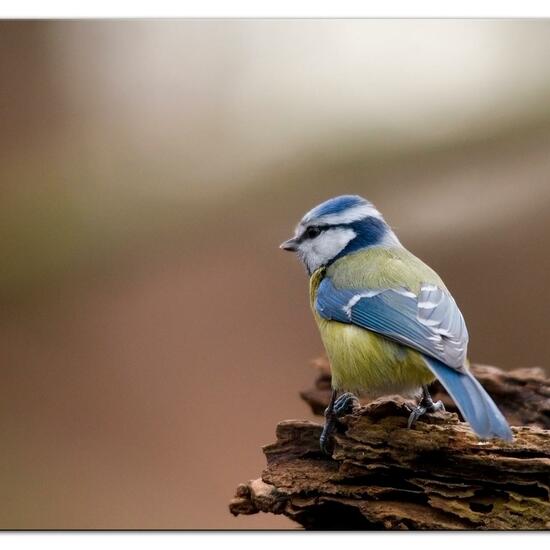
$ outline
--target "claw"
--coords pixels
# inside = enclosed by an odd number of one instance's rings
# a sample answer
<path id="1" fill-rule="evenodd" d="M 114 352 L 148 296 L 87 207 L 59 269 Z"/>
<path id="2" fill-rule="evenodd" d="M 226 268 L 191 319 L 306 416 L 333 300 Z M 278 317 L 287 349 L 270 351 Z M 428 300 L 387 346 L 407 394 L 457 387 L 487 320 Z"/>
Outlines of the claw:
<path id="1" fill-rule="evenodd" d="M 438 411 L 445 411 L 444 405 L 441 401 L 433 402 L 426 386 L 423 386 L 423 396 L 418 406 L 413 409 L 407 406 L 411 412 L 407 424 L 409 429 L 413 426 L 417 419 L 428 412 L 430 413 L 434 413 Z"/>
<path id="2" fill-rule="evenodd" d="M 427 408 L 423 406 L 419 405 L 413 409 L 409 417 L 407 425 L 409 429 L 410 428 L 411 428 L 419 417 L 423 415 L 427 412 Z"/>
<path id="3" fill-rule="evenodd" d="M 358 404 L 358 400 L 356 396 L 348 392 L 341 395 L 335 402 L 333 408 L 333 412 L 336 418 L 340 418 L 353 411 L 353 410 Z"/>
<path id="4" fill-rule="evenodd" d="M 428 408 L 428 412 L 433 413 L 438 411 L 442 411 L 445 412 L 445 407 L 442 401 L 436 401 L 438 402 L 434 402 L 431 407 Z"/>

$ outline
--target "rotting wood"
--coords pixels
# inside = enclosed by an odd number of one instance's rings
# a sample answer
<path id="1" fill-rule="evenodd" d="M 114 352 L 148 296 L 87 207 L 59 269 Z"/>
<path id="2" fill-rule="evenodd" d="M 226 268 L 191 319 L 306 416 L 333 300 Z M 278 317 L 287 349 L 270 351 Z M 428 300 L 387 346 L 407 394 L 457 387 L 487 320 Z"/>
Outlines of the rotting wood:
<path id="1" fill-rule="evenodd" d="M 379 399 L 359 408 L 339 421 L 331 458 L 319 451 L 321 424 L 298 420 L 282 421 L 276 428 L 276 442 L 263 448 L 268 463 L 260 478 L 240 485 L 229 509 L 235 515 L 262 512 L 282 514 L 310 529 L 550 529 L 550 434 L 548 430 L 550 418 L 550 384 L 540 369 L 519 369 L 507 373 L 495 368 L 473 365 L 471 369 L 495 399 L 513 426 L 514 442 L 480 442 L 451 409 L 453 405 L 441 389 L 434 392 L 434 397 L 443 399 L 449 411 L 423 416 L 410 431 L 406 426 L 409 412 L 406 401 L 397 396 Z M 319 375 L 315 387 L 301 394 L 317 413 L 324 409 L 330 392 L 330 375 L 325 361 L 318 361 Z M 517 426 L 518 420 L 526 425 Z"/>

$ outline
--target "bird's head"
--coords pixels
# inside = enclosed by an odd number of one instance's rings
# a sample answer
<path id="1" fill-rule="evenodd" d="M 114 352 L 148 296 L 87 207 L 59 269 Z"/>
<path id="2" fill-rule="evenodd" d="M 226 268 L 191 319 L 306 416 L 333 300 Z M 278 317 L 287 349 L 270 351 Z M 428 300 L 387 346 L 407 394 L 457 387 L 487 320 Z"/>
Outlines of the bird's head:
<path id="1" fill-rule="evenodd" d="M 336 260 L 346 255 L 374 245 L 389 246 L 400 246 L 398 239 L 373 204 L 360 196 L 352 195 L 344 195 L 327 200 L 306 213 L 296 228 L 294 237 L 282 243 L 279 248 L 297 253 L 310 274 L 320 267 L 329 265 Z"/>

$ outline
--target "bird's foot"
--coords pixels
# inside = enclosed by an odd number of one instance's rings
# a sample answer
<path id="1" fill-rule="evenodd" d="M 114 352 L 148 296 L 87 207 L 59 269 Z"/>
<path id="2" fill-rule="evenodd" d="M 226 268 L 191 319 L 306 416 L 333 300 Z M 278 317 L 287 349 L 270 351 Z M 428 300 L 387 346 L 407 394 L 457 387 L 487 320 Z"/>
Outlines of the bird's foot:
<path id="1" fill-rule="evenodd" d="M 412 427 L 418 418 L 427 413 L 434 413 L 438 411 L 446 411 L 443 402 L 441 401 L 434 402 L 430 397 L 424 397 L 421 401 L 418 406 L 411 410 L 411 413 L 408 420 L 408 428 Z"/>
<path id="2" fill-rule="evenodd" d="M 346 392 L 336 399 L 333 406 L 333 413 L 336 418 L 340 418 L 350 413 L 358 406 L 359 402 L 356 396 L 349 392 Z"/>
<path id="3" fill-rule="evenodd" d="M 346 392 L 336 399 L 331 400 L 331 403 L 325 411 L 325 424 L 320 439 L 320 447 L 323 453 L 330 454 L 328 447 L 329 439 L 335 429 L 337 419 L 349 414 L 358 404 L 358 400 L 352 393 Z"/>

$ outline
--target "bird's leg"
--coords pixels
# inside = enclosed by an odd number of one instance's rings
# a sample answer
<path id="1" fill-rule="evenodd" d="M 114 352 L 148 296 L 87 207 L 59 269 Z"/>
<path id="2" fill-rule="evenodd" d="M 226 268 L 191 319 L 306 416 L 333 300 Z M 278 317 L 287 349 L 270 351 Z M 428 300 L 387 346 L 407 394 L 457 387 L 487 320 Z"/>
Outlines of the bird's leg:
<path id="1" fill-rule="evenodd" d="M 418 405 L 412 410 L 408 420 L 408 427 L 411 428 L 418 418 L 428 412 L 433 413 L 441 410 L 445 411 L 445 408 L 441 400 L 436 402 L 433 401 L 426 385 L 422 385 L 422 397 Z"/>
<path id="2" fill-rule="evenodd" d="M 337 394 L 337 390 L 333 390 L 329 404 L 324 413 L 325 419 L 325 424 L 322 433 L 320 437 L 320 447 L 322 452 L 329 455 L 327 445 L 329 437 L 333 431 L 335 426 L 334 407 L 335 402 Z"/>
<path id="3" fill-rule="evenodd" d="M 354 395 L 348 392 L 343 394 L 337 398 L 337 390 L 333 390 L 329 404 L 329 405 L 325 411 L 325 424 L 320 439 L 320 447 L 324 454 L 330 454 L 328 448 L 328 440 L 336 426 L 336 420 L 344 416 L 352 411 L 358 400 Z"/>

